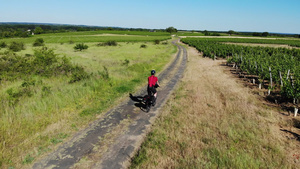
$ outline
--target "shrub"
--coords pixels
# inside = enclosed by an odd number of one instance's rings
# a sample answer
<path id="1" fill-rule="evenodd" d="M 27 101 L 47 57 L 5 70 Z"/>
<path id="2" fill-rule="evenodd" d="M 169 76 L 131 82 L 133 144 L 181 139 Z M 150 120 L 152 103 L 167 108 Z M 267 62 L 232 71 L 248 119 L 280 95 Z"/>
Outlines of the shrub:
<path id="1" fill-rule="evenodd" d="M 106 41 L 108 42 L 98 43 L 97 46 L 117 46 L 117 42 L 115 41 Z"/>
<path id="2" fill-rule="evenodd" d="M 43 47 L 43 48 L 35 50 L 34 55 L 19 56 L 12 52 L 7 52 L 0 56 L 0 80 L 14 80 L 18 78 L 23 79 L 33 74 L 41 76 L 45 76 L 47 77 L 61 75 L 71 75 L 76 73 L 73 78 L 78 80 L 74 81 L 78 81 L 84 77 L 83 74 L 86 74 L 83 68 L 78 66 L 73 65 L 67 57 L 59 57 L 55 54 L 53 50 Z M 84 72 L 80 75 L 78 75 L 78 71 Z"/>
<path id="3" fill-rule="evenodd" d="M 44 46 L 44 40 L 41 38 L 37 38 L 33 44 L 33 46 Z"/>
<path id="4" fill-rule="evenodd" d="M 82 67 L 77 66 L 74 68 L 74 72 L 73 72 L 70 80 L 69 83 L 74 83 L 80 81 L 89 77 L 89 75 L 84 71 Z"/>
<path id="5" fill-rule="evenodd" d="M 148 46 L 144 44 L 143 44 L 139 47 L 142 48 L 146 48 Z"/>
<path id="6" fill-rule="evenodd" d="M 218 33 L 212 33 L 211 37 L 212 36 L 222 36 Z"/>
<path id="7" fill-rule="evenodd" d="M 10 104 L 14 105 L 15 104 L 19 101 L 21 97 L 26 96 L 30 97 L 32 96 L 34 92 L 32 87 L 30 86 L 35 86 L 35 80 L 25 80 L 19 87 L 14 89 L 15 88 L 10 88 L 5 92 L 8 94 L 9 98 Z"/>
<path id="8" fill-rule="evenodd" d="M 88 46 L 82 43 L 80 44 L 76 44 L 74 47 L 75 50 L 77 50 L 81 51 L 89 48 L 88 47 Z"/>
<path id="9" fill-rule="evenodd" d="M 160 40 L 154 40 L 154 44 L 157 45 L 160 43 Z"/>
<path id="10" fill-rule="evenodd" d="M 6 48 L 7 46 L 8 45 L 4 42 L 0 42 L 0 48 Z"/>
<path id="11" fill-rule="evenodd" d="M 108 41 L 104 44 L 106 44 L 106 46 L 117 46 L 117 42 L 115 41 Z"/>
<path id="12" fill-rule="evenodd" d="M 20 50 L 25 50 L 25 47 L 23 42 L 15 42 L 15 41 L 11 43 L 9 47 L 9 49 L 15 52 L 22 51 Z"/>

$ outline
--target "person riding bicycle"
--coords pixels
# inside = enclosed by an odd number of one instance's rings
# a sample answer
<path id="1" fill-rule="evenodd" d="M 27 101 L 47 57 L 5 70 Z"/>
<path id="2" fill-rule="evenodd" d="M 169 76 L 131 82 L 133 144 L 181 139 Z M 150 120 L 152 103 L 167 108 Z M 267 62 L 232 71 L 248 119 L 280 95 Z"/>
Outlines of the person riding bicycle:
<path id="1" fill-rule="evenodd" d="M 155 70 L 151 70 L 151 76 L 148 77 L 148 82 L 147 91 L 149 96 L 151 96 L 151 92 L 152 92 L 154 97 L 154 101 L 153 102 L 157 101 L 156 100 L 157 94 L 156 87 L 160 87 L 158 80 L 158 79 L 155 75 L 156 71 L 155 73 Z"/>

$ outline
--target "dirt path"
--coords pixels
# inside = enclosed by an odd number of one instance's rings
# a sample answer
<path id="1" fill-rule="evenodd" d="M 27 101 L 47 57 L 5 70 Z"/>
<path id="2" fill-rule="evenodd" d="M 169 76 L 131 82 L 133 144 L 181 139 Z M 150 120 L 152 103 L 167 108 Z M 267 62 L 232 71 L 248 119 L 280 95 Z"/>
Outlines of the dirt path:
<path id="1" fill-rule="evenodd" d="M 122 103 L 106 113 L 102 118 L 92 123 L 89 127 L 75 135 L 70 141 L 63 144 L 56 150 L 40 161 L 34 164 L 32 168 L 114 168 L 126 168 L 130 163 L 131 159 L 140 146 L 151 126 L 151 125 L 159 114 L 159 109 L 164 105 L 170 94 L 183 74 L 185 68 L 187 55 L 186 49 L 174 43 L 172 43 L 178 47 L 178 52 L 174 60 L 158 77 L 162 87 L 158 91 L 158 97 L 156 106 L 151 109 L 149 113 L 144 112 L 142 109 L 143 104 L 136 102 L 138 98 L 146 94 L 145 87 L 123 102 Z"/>

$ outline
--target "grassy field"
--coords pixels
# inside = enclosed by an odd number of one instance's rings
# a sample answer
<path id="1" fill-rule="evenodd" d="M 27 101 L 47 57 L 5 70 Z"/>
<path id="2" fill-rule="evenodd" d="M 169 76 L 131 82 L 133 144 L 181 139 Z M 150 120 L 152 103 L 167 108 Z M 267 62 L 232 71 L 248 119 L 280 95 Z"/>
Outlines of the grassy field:
<path id="1" fill-rule="evenodd" d="M 0 42 L 5 42 L 9 44 L 10 43 L 14 41 L 20 41 L 27 44 L 30 43 L 32 44 L 37 38 L 43 38 L 46 44 L 47 43 L 74 43 L 97 42 L 115 41 L 120 42 L 147 42 L 157 40 L 165 40 L 170 39 L 170 34 L 165 32 L 149 32 L 129 31 L 88 31 L 84 32 L 77 32 L 59 33 L 45 34 L 35 35 L 31 37 L 27 38 L 14 38 L 0 39 Z"/>
<path id="2" fill-rule="evenodd" d="M 26 39 L 25 48 L 27 49 L 15 53 L 21 56 L 27 55 L 29 56 L 34 55 L 34 51 L 42 47 L 32 47 L 32 42 L 34 38 L 43 37 L 47 48 L 54 50 L 55 54 L 59 57 L 65 56 L 70 59 L 72 64 L 83 67 L 85 72 L 89 73 L 89 78 L 73 83 L 69 82 L 71 77 L 62 75 L 47 77 L 35 75 L 24 78 L 19 78 L 12 81 L 0 81 L 0 132 L 2 133 L 0 137 L 0 165 L 4 168 L 12 167 L 23 168 L 28 164 L 32 163 L 34 160 L 69 138 L 75 132 L 79 130 L 98 117 L 109 108 L 118 103 L 122 97 L 127 96 L 128 92 L 132 92 L 146 83 L 146 79 L 151 69 L 155 69 L 159 72 L 170 61 L 172 54 L 176 52 L 176 48 L 170 43 L 155 45 L 150 37 L 154 39 L 158 37 L 167 38 L 164 36 L 130 35 L 131 40 L 124 38 L 128 36 L 119 35 L 109 36 L 114 38 L 118 42 L 118 46 L 97 46 L 98 42 L 107 41 L 108 36 L 96 36 L 97 40 L 93 36 L 83 35 L 82 36 L 73 34 L 62 34 L 58 36 L 50 35 L 42 35 L 35 37 Z M 73 49 L 76 44 L 64 43 L 63 42 L 68 42 L 70 36 L 79 39 L 74 42 L 85 42 L 89 47 L 88 49 L 80 52 Z M 29 94 L 19 96 L 17 101 L 12 99 L 9 90 L 17 93 L 29 91 Z M 1 48 L 0 53 L 6 52 L 7 48 Z M 141 45 L 146 45 L 146 48 L 141 48 Z M 131 42 L 122 42 L 127 40 Z"/>
<path id="3" fill-rule="evenodd" d="M 157 120 L 138 154 L 133 160 L 131 168 L 295 168 L 299 167 L 300 162 L 299 157 L 299 141 L 290 139 L 284 136 L 279 126 L 287 126 L 291 125 L 281 119 L 281 110 L 266 106 L 263 101 L 249 91 L 251 90 L 241 84 L 229 74 L 225 73 L 224 67 L 220 66 L 223 61 L 214 61 L 207 58 L 203 58 L 194 50 L 189 50 L 189 61 L 182 81 L 178 88 L 171 97 L 162 111 L 162 115 Z"/>

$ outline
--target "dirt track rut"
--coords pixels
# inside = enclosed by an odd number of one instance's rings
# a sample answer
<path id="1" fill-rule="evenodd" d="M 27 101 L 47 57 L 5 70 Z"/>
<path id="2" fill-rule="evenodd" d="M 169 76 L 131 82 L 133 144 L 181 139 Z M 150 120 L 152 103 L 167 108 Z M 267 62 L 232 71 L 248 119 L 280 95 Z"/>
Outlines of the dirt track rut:
<path id="1" fill-rule="evenodd" d="M 82 165 L 88 168 L 127 168 L 130 164 L 131 159 L 136 153 L 147 134 L 150 130 L 151 125 L 159 114 L 159 109 L 164 105 L 172 91 L 183 74 L 185 68 L 187 57 L 187 52 L 185 48 L 177 44 L 174 40 L 172 43 L 178 47 L 178 51 L 174 60 L 158 77 L 159 80 L 162 87 L 158 89 L 158 96 L 156 106 L 151 108 L 150 112 L 147 113 L 142 110 L 143 105 L 137 101 L 142 96 L 146 94 L 146 86 L 139 91 L 133 94 L 133 96 L 125 100 L 121 104 L 110 110 L 101 118 L 92 123 L 89 127 L 84 130 L 79 132 L 69 141 L 60 146 L 58 149 L 51 153 L 43 159 L 33 165 L 33 169 L 46 168 L 78 168 L 75 166 L 80 166 L 80 160 L 84 158 L 88 159 L 91 158 L 88 165 Z"/>

